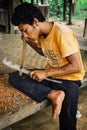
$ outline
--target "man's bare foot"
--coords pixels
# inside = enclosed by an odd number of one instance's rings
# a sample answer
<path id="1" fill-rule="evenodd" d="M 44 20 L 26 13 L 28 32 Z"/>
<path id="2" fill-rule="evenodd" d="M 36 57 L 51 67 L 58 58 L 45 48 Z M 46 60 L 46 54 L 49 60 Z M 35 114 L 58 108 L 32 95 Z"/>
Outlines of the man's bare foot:
<path id="1" fill-rule="evenodd" d="M 60 113 L 61 111 L 62 103 L 64 99 L 65 95 L 66 94 L 62 91 L 54 90 L 52 90 L 47 96 L 51 101 L 53 109 L 53 114 L 52 115 L 53 119 L 56 119 Z"/>

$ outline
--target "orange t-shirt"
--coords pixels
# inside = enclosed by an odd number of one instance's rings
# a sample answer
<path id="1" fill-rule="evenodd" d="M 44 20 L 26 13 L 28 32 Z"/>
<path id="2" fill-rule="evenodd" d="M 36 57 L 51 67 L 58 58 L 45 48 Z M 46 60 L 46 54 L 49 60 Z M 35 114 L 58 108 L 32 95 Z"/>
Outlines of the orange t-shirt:
<path id="1" fill-rule="evenodd" d="M 82 80 L 85 72 L 84 73 L 84 69 L 81 57 L 80 50 L 75 34 L 72 31 L 72 30 L 65 26 L 56 22 L 55 22 L 51 31 L 49 35 L 45 38 L 42 37 L 38 39 L 38 47 L 41 47 L 45 56 L 46 56 L 47 60 L 47 64 L 46 68 L 56 67 L 60 67 L 59 68 L 67 64 L 68 64 L 67 58 L 66 57 L 77 52 L 79 52 L 80 57 L 82 66 L 82 68 L 81 72 L 71 74 L 64 76 L 55 76 L 51 78 L 55 78 L 59 79 L 76 80 Z"/>

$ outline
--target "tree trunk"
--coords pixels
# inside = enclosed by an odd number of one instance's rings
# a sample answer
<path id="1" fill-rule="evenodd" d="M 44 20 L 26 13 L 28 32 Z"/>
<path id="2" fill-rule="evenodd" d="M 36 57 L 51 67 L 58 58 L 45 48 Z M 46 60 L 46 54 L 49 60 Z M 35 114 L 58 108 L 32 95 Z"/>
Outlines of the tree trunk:
<path id="1" fill-rule="evenodd" d="M 63 19 L 65 22 L 66 18 L 66 12 L 67 4 L 67 0 L 64 0 L 63 11 Z"/>
<path id="2" fill-rule="evenodd" d="M 41 4 L 45 4 L 46 3 L 45 0 L 41 0 Z"/>
<path id="3" fill-rule="evenodd" d="M 72 0 L 70 0 L 69 3 L 69 20 L 68 24 L 72 24 Z"/>
<path id="4" fill-rule="evenodd" d="M 87 17 L 85 20 L 85 24 L 84 29 L 83 37 L 87 37 Z"/>
<path id="5" fill-rule="evenodd" d="M 34 4 L 34 0 L 31 0 L 31 3 Z"/>
<path id="6" fill-rule="evenodd" d="M 72 0 L 72 13 L 74 14 L 76 11 L 76 0 Z"/>

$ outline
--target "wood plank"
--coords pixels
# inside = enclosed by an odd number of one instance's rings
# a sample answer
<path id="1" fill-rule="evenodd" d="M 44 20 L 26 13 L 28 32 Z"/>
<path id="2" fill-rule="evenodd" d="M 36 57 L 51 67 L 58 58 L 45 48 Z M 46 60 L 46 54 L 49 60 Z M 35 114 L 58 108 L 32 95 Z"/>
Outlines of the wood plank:
<path id="1" fill-rule="evenodd" d="M 4 111 L 6 110 L 1 111 L 2 109 L 2 107 L 0 108 L 0 129 L 3 129 L 9 126 L 10 126 L 15 123 L 35 113 L 45 108 L 51 104 L 49 100 L 47 100 L 47 99 L 41 102 L 42 103 L 37 103 L 37 102 L 29 98 L 29 99 L 25 96 L 22 94 L 20 96 L 20 93 L 17 94 L 11 97 L 11 96 L 8 92 L 10 91 L 8 90 L 11 90 L 11 94 L 13 95 L 16 91 L 15 89 L 10 86 L 9 85 L 7 79 L 8 81 L 8 76 L 3 77 L 4 78 L 6 79 L 4 81 L 2 78 L 2 76 L 1 74 L 0 81 L 0 87 L 3 87 L 0 90 L 0 92 L 3 88 L 4 90 L 4 86 L 2 86 L 3 82 L 3 81 L 7 82 L 3 84 L 8 86 L 5 86 L 5 88 L 6 91 L 3 91 L 6 93 L 7 90 L 7 93 L 9 95 L 3 95 L 4 97 L 6 96 L 7 101 L 9 98 L 13 98 L 11 99 L 14 100 L 16 101 L 16 103 L 14 102 L 12 103 L 14 103 L 9 110 L 10 111 Z M 87 76 L 82 80 L 82 84 L 80 88 L 81 90 L 82 88 L 87 86 Z M 15 100 L 16 96 L 18 97 L 17 101 L 16 100 L 16 98 Z M 14 109 L 14 105 L 15 103 L 15 108 Z M 26 102 L 24 103 L 21 102 Z M 1 96 L 0 98 L 2 98 Z M 18 100 L 19 99 L 21 100 Z"/>
<path id="2" fill-rule="evenodd" d="M 50 105 L 50 102 L 48 100 L 44 100 L 44 101 L 40 103 L 34 102 L 31 104 L 26 105 L 26 106 L 20 108 L 19 110 L 12 113 L 13 112 L 10 112 L 4 115 L 0 116 L 0 129 L 7 127 L 15 123 L 16 122 L 17 122 L 35 113 Z"/>
<path id="3" fill-rule="evenodd" d="M 83 37 L 87 37 L 87 19 L 86 17 L 85 22 L 84 28 Z"/>
<path id="4" fill-rule="evenodd" d="M 82 37 L 78 37 L 77 39 L 79 43 L 80 47 L 81 50 L 86 51 L 87 51 L 87 38 Z"/>
<path id="5" fill-rule="evenodd" d="M 8 74 L 3 74 L 1 75 L 0 76 L 0 129 L 2 129 L 11 125 L 31 115 L 37 112 L 50 105 L 50 102 L 47 100 L 42 101 L 44 102 L 38 103 L 30 98 L 30 97 L 27 96 L 23 93 L 14 88 L 9 84 L 8 79 L 9 78 Z"/>

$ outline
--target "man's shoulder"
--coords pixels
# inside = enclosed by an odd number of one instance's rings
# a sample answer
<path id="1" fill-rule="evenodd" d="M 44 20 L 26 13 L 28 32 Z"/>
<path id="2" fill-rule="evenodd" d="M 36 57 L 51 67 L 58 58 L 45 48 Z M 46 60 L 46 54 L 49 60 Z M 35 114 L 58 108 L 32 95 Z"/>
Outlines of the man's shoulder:
<path id="1" fill-rule="evenodd" d="M 66 23 L 56 22 L 54 22 L 54 26 L 59 30 L 62 32 L 72 32 L 72 30 L 68 27 L 64 24 Z"/>

